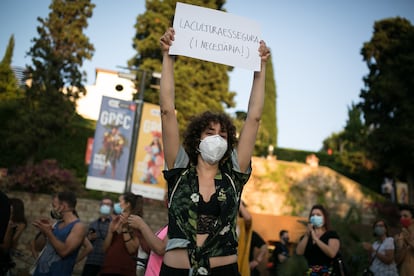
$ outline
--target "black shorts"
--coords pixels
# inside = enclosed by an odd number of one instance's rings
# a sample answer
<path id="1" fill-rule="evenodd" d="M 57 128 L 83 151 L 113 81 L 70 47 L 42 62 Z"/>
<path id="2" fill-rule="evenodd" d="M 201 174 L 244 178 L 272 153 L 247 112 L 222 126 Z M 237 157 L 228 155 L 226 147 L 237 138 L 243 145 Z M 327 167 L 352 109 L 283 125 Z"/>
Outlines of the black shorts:
<path id="1" fill-rule="evenodd" d="M 217 276 L 240 276 L 237 263 L 233 263 L 227 265 L 215 267 L 211 269 L 211 273 L 208 275 Z M 188 276 L 189 274 L 189 269 L 185 269 L 175 268 L 168 266 L 163 263 L 162 264 L 159 276 Z"/>

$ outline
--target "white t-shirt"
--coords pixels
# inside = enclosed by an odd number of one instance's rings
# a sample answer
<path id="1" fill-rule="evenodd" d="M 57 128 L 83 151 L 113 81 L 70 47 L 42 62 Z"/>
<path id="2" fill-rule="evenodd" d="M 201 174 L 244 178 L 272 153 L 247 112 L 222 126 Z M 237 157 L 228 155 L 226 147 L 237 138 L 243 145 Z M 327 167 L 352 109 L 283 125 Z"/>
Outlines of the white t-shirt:
<path id="1" fill-rule="evenodd" d="M 392 237 L 386 237 L 382 243 L 378 242 L 380 241 L 375 241 L 373 244 L 374 253 L 372 253 L 372 258 L 375 258 L 374 259 L 370 267 L 370 268 L 374 274 L 374 275 L 391 276 L 398 276 L 397 268 L 395 263 L 393 260 L 392 263 L 388 264 L 383 263 L 378 257 L 374 257 L 377 251 L 377 249 L 379 254 L 385 254 L 385 251 L 390 250 L 394 250 L 395 246 L 394 245 L 394 241 Z"/>

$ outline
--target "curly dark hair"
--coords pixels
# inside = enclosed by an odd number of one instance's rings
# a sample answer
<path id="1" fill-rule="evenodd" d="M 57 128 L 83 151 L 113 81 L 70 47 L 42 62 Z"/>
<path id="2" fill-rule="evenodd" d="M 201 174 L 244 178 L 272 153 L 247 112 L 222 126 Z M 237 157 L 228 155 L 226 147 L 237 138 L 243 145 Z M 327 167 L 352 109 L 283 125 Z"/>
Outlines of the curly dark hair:
<path id="1" fill-rule="evenodd" d="M 190 163 L 197 166 L 197 159 L 199 152 L 198 148 L 199 148 L 200 139 L 202 132 L 208 128 L 211 123 L 220 123 L 222 130 L 227 131 L 227 141 L 228 147 L 226 152 L 220 162 L 223 163 L 226 159 L 230 157 L 232 151 L 237 143 L 236 133 L 236 129 L 231 119 L 227 114 L 223 113 L 215 113 L 207 111 L 197 116 L 192 118 L 184 134 L 183 146 L 190 159 Z"/>

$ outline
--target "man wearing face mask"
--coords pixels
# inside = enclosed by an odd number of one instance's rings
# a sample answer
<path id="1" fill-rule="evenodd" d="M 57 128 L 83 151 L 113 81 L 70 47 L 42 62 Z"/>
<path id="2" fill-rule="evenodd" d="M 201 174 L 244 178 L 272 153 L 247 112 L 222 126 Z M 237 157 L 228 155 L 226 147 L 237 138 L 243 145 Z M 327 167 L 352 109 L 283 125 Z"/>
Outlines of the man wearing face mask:
<path id="1" fill-rule="evenodd" d="M 89 228 L 88 232 L 87 237 L 93 245 L 93 250 L 88 256 L 83 269 L 82 275 L 86 276 L 93 275 L 98 275 L 99 272 L 103 263 L 104 258 L 103 243 L 107 234 L 110 222 L 112 218 L 111 216 L 113 208 L 113 204 L 112 200 L 108 198 L 105 198 L 101 200 L 99 212 L 100 214 L 99 218 L 91 222 Z"/>
<path id="2" fill-rule="evenodd" d="M 314 205 L 311 209 L 309 216 L 309 220 L 308 229 L 297 245 L 296 252 L 299 255 L 304 255 L 308 264 L 308 268 L 307 275 L 329 275 L 333 273 L 333 260 L 337 257 L 340 247 L 340 242 L 339 237 L 335 231 L 330 230 L 330 224 L 328 212 L 326 210 L 322 205 Z"/>
<path id="3" fill-rule="evenodd" d="M 275 243 L 275 248 L 272 254 L 271 261 L 272 259 L 273 266 L 269 269 L 270 275 L 278 275 L 278 271 L 282 271 L 282 264 L 286 262 L 290 256 L 289 253 L 288 245 L 289 241 L 289 234 L 287 230 L 280 230 L 279 235 L 280 241 Z"/>
<path id="4" fill-rule="evenodd" d="M 47 239 L 46 245 L 42 253 L 37 261 L 35 270 L 33 275 L 37 276 L 46 275 L 71 275 L 76 262 L 78 253 L 84 241 L 86 230 L 85 226 L 78 218 L 75 210 L 77 201 L 76 196 L 72 191 L 59 192 L 59 193 L 53 197 L 51 206 L 53 215 L 58 221 L 53 226 L 49 219 L 44 218 L 36 220 L 32 223 Z"/>

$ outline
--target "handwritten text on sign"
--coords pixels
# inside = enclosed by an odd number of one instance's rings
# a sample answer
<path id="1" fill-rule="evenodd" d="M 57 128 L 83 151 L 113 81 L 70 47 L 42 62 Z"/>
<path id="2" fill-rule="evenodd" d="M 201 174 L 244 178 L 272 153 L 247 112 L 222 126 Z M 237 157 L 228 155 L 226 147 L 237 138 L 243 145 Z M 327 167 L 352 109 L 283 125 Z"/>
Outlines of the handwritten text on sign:
<path id="1" fill-rule="evenodd" d="M 258 52 L 260 37 L 259 25 L 256 22 L 234 15 L 220 11 L 177 2 L 173 26 L 175 30 L 175 40 L 170 48 L 170 54 L 175 55 L 181 55 L 224 64 L 256 71 L 260 71 L 260 58 Z"/>

